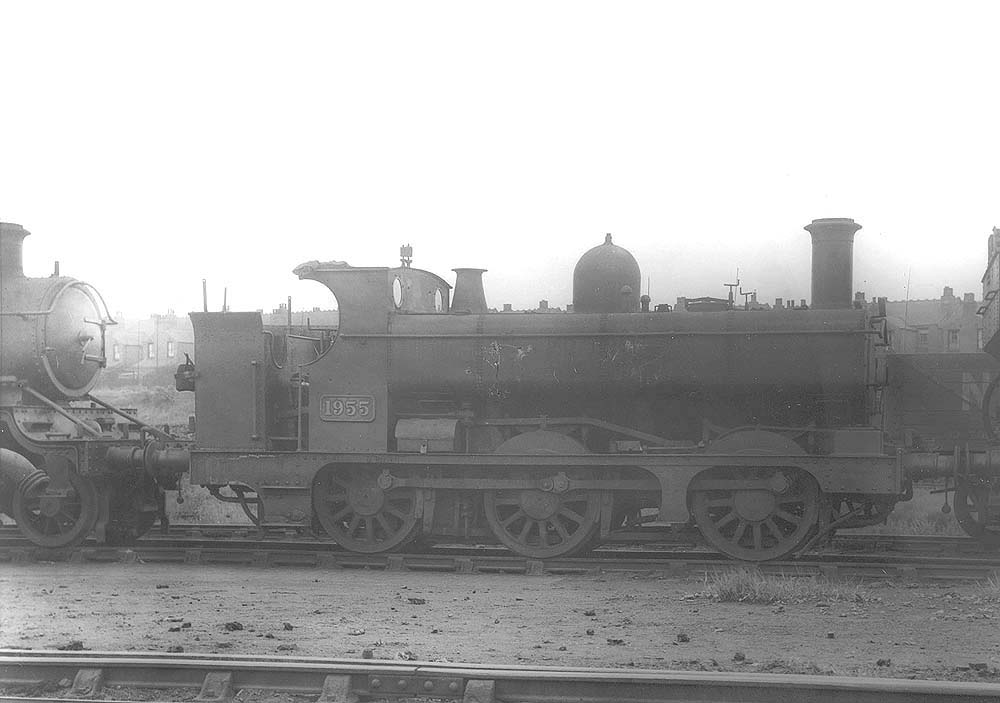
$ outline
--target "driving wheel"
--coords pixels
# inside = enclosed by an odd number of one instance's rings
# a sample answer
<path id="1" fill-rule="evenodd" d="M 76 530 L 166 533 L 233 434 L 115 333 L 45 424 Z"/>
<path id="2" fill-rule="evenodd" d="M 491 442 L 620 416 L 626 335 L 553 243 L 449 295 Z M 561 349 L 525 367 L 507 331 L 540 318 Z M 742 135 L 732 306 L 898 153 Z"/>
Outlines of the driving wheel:
<path id="1" fill-rule="evenodd" d="M 954 500 L 955 516 L 962 528 L 967 534 L 985 544 L 995 547 L 1000 546 L 1000 486 L 994 485 L 994 481 L 985 477 L 970 476 L 961 478 L 957 482 Z"/>
<path id="2" fill-rule="evenodd" d="M 28 476 L 21 483 L 13 498 L 12 507 L 13 516 L 21 532 L 32 542 L 41 547 L 56 548 L 73 546 L 83 541 L 93 528 L 98 516 L 98 500 L 96 488 L 91 480 L 72 471 L 68 475 L 68 486 L 60 490 L 49 490 L 51 481 L 48 474 L 39 470 Z"/>
<path id="3" fill-rule="evenodd" d="M 788 555 L 805 542 L 817 523 L 820 506 L 820 493 L 814 478 L 799 469 L 780 469 L 734 470 L 711 470 L 694 480 L 691 498 L 691 509 L 700 530 L 708 542 L 721 552 L 745 561 L 761 561 L 777 559 Z M 739 488 L 739 481 L 745 481 L 748 488 Z"/>
<path id="4" fill-rule="evenodd" d="M 347 466 L 333 466 L 321 470 L 313 484 L 313 507 L 316 517 L 326 532 L 338 543 L 350 551 L 370 553 L 387 552 L 405 545 L 417 536 L 421 524 L 417 509 L 418 499 L 417 488 L 383 488 L 379 480 L 381 472 L 379 467 Z"/>
<path id="5" fill-rule="evenodd" d="M 493 490 L 485 492 L 484 503 L 486 520 L 496 538 L 515 553 L 532 558 L 548 558 L 566 556 L 589 548 L 598 529 L 601 503 L 599 491 L 586 490 L 570 491 L 564 494 L 533 489 Z"/>

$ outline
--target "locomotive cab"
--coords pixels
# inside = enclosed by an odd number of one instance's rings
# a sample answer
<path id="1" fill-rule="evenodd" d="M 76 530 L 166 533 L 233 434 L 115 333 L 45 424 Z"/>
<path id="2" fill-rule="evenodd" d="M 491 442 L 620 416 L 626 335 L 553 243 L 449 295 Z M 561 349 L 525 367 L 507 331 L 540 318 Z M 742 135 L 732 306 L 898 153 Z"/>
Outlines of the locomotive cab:
<path id="1" fill-rule="evenodd" d="M 451 287 L 445 280 L 433 273 L 404 265 L 396 268 L 380 267 L 354 267 L 339 261 L 320 262 L 312 260 L 297 267 L 292 272 L 300 278 L 318 281 L 331 290 L 338 302 L 341 329 L 353 333 L 385 331 L 389 324 L 388 317 L 389 313 L 408 314 L 445 314 L 449 312 L 449 299 Z"/>

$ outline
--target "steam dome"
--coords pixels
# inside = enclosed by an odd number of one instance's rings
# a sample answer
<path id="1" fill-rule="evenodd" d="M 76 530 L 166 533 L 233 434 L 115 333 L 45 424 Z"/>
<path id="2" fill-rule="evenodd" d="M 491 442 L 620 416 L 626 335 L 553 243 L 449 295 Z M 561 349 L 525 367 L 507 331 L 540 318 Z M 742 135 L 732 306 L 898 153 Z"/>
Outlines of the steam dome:
<path id="1" fill-rule="evenodd" d="M 607 234 L 604 243 L 589 250 L 580 259 L 575 267 L 573 283 L 573 299 L 574 313 L 605 313 L 638 312 L 640 303 L 641 274 L 638 264 L 629 251 L 612 243 L 611 234 Z"/>

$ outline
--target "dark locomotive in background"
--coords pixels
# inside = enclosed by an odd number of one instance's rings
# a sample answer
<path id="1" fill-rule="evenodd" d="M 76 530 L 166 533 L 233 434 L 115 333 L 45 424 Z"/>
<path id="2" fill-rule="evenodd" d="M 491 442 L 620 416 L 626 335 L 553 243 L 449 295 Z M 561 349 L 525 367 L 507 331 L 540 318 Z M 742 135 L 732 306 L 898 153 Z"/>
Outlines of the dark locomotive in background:
<path id="1" fill-rule="evenodd" d="M 338 328 L 264 327 L 260 313 L 192 312 L 197 361 L 178 368 L 177 388 L 196 393 L 195 441 L 186 443 L 90 396 L 104 362 L 104 330 L 112 322 L 96 289 L 71 278 L 27 278 L 21 269 L 22 227 L 3 223 L 0 349 L 0 511 L 11 515 L 31 541 L 50 548 L 76 544 L 93 530 L 105 542 L 126 542 L 148 531 L 162 512 L 163 493 L 185 472 L 220 499 L 238 502 L 259 526 L 296 526 L 320 530 L 351 551 L 378 552 L 396 549 L 419 537 L 452 541 L 498 541 L 519 554 L 539 558 L 570 554 L 647 525 L 696 525 L 712 547 L 742 560 L 783 557 L 836 530 L 881 522 L 919 477 L 945 477 L 955 493 L 956 514 L 966 532 L 987 542 L 1000 542 L 999 455 L 969 427 L 965 413 L 942 410 L 946 439 L 908 423 L 924 397 L 912 362 L 888 349 L 883 305 L 856 305 L 852 291 L 853 219 L 818 219 L 806 227 L 814 242 L 810 309 L 686 313 L 650 312 L 635 258 L 608 239 L 582 256 L 575 270 L 572 314 L 488 313 L 479 269 L 457 269 L 456 289 L 434 274 L 411 267 L 353 267 L 341 262 L 303 263 L 294 273 L 326 285 L 338 299 Z M 984 286 L 986 351 L 996 353 L 998 266 L 993 235 Z"/>

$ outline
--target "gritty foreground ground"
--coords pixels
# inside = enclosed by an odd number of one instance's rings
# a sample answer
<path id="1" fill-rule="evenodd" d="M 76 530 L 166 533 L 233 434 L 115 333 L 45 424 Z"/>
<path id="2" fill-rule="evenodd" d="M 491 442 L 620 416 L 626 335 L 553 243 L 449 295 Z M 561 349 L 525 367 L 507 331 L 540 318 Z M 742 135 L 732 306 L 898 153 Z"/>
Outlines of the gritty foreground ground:
<path id="1" fill-rule="evenodd" d="M 651 573 L 610 574 L 581 577 L 434 574 L 369 571 L 261 569 L 246 567 L 42 563 L 0 565 L 0 648 L 56 649 L 77 641 L 87 650 L 178 650 L 204 653 L 340 657 L 400 658 L 484 663 L 731 670 L 1000 681 L 1000 604 L 995 591 L 976 584 L 865 583 L 856 587 L 856 597 L 845 599 L 817 597 L 771 605 L 721 602 L 711 596 L 704 579 Z"/>

